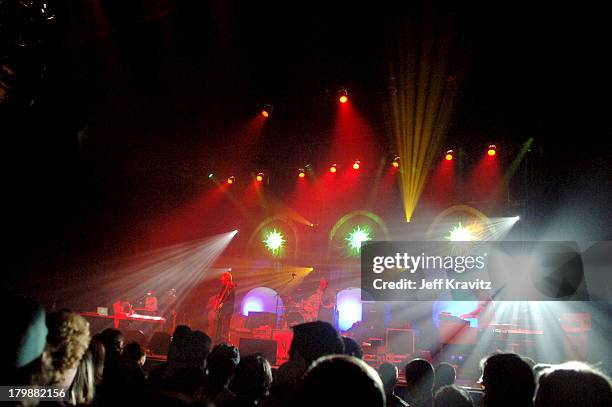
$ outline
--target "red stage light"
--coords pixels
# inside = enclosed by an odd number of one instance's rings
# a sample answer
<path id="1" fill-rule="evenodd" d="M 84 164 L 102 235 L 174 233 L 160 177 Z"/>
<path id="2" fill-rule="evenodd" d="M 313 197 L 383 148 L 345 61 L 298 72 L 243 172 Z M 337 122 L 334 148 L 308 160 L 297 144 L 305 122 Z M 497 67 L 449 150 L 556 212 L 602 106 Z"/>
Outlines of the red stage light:
<path id="1" fill-rule="evenodd" d="M 262 173 L 258 173 L 256 177 L 256 179 L 258 182 L 262 182 L 264 177 L 264 174 Z"/>
<path id="2" fill-rule="evenodd" d="M 336 164 L 333 164 L 329 169 L 329 170 L 331 173 L 335 173 L 337 172 L 337 168 Z"/>
<path id="3" fill-rule="evenodd" d="M 399 168 L 400 164 L 400 158 L 399 156 L 395 156 L 391 164 L 393 168 Z"/>
<path id="4" fill-rule="evenodd" d="M 268 118 L 273 110 L 273 106 L 269 104 L 264 104 L 262 105 L 261 106 L 261 113 L 260 113 L 264 118 Z"/>
<path id="5" fill-rule="evenodd" d="M 339 102 L 344 104 L 345 103 L 348 101 L 348 97 L 344 95 L 342 95 L 341 97 L 340 95 Z"/>
<path id="6" fill-rule="evenodd" d="M 360 167 L 360 161 L 358 160 L 353 163 L 352 167 L 354 170 L 358 170 Z"/>
<path id="7" fill-rule="evenodd" d="M 299 169 L 298 176 L 298 177 L 302 179 L 305 178 L 305 174 L 306 175 L 304 170 L 303 169 Z"/>
<path id="8" fill-rule="evenodd" d="M 228 178 L 226 182 L 231 185 L 232 184 L 234 183 L 235 179 L 235 178 L 236 177 L 232 176 Z"/>
<path id="9" fill-rule="evenodd" d="M 454 157 L 454 151 L 452 150 L 447 150 L 445 155 L 445 159 L 448 161 L 452 161 Z"/>
<path id="10" fill-rule="evenodd" d="M 488 147 L 487 154 L 490 156 L 495 156 L 496 154 L 496 146 L 494 145 L 489 145 Z"/>
<path id="11" fill-rule="evenodd" d="M 337 94 L 338 96 L 338 100 L 341 104 L 345 104 L 348 100 L 348 91 L 347 93 L 346 89 L 340 89 Z"/>

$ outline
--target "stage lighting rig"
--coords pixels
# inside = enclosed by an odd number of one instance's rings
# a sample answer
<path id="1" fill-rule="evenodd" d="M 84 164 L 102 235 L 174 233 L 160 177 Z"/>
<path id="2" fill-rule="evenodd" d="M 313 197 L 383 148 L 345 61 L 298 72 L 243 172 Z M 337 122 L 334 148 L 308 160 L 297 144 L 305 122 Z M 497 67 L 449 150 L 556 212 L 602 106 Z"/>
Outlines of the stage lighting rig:
<path id="1" fill-rule="evenodd" d="M 487 149 L 487 154 L 491 157 L 496 155 L 497 148 L 494 144 L 490 144 Z"/>
<path id="2" fill-rule="evenodd" d="M 396 155 L 393 159 L 391 165 L 395 168 L 399 168 L 400 164 L 400 157 Z"/>
<path id="3" fill-rule="evenodd" d="M 273 106 L 269 104 L 264 104 L 266 105 L 263 105 L 261 110 L 261 114 L 264 118 L 268 118 L 271 114 L 273 110 Z"/>

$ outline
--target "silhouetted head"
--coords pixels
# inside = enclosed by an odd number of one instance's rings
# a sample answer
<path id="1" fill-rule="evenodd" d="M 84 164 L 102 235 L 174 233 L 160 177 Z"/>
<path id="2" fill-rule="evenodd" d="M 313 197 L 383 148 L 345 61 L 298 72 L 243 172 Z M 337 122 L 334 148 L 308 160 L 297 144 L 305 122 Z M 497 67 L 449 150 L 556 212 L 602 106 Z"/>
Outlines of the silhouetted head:
<path id="1" fill-rule="evenodd" d="M 344 354 L 356 357 L 360 359 L 363 359 L 363 350 L 357 341 L 356 342 L 353 338 L 347 337 L 342 337 L 344 344 L 345 349 Z"/>
<path id="2" fill-rule="evenodd" d="M 387 362 L 380 364 L 378 371 L 380 377 L 384 387 L 385 393 L 388 395 L 393 394 L 398 381 L 398 368 L 394 364 Z"/>
<path id="3" fill-rule="evenodd" d="M 432 395 L 434 380 L 434 370 L 432 365 L 427 360 L 421 359 L 414 359 L 405 366 L 405 375 L 408 389 L 413 396 L 418 397 L 426 397 L 430 398 Z"/>
<path id="4" fill-rule="evenodd" d="M 209 379 L 212 387 L 224 387 L 228 385 L 230 380 L 233 376 L 236 368 L 240 361 L 239 349 L 232 345 L 223 343 L 215 346 L 208 356 L 207 361 L 207 367 L 209 374 Z"/>
<path id="5" fill-rule="evenodd" d="M 101 339 L 105 349 L 107 357 L 121 353 L 124 345 L 124 340 L 123 336 L 119 330 L 110 328 L 106 328 L 101 334 Z"/>
<path id="6" fill-rule="evenodd" d="M 535 388 L 535 380 L 531 369 L 527 363 L 518 355 L 513 353 L 498 353 L 487 358 L 484 364 L 482 383 L 484 387 L 483 405 L 488 406 L 531 406 Z"/>
<path id="7" fill-rule="evenodd" d="M 37 384 L 46 385 L 51 371 L 50 358 L 45 349 L 48 330 L 46 325 L 45 310 L 40 304 L 20 296 L 12 294 L 1 294 L 0 299 L 0 308 L 10 311 L 5 313 L 3 320 L 6 328 L 3 334 L 3 350 L 0 354 L 0 382 L 4 385 L 32 385 Z"/>
<path id="8" fill-rule="evenodd" d="M 144 365 L 146 357 L 145 351 L 142 347 L 138 342 L 131 342 L 125 346 L 123 350 L 123 354 L 126 358 L 134 361 L 140 364 L 141 366 Z"/>
<path id="9" fill-rule="evenodd" d="M 289 353 L 292 358 L 297 358 L 301 357 L 305 362 L 307 367 L 315 360 L 322 356 L 344 353 L 344 342 L 338 333 L 332 325 L 326 322 L 320 321 L 316 321 L 293 326 L 294 334 Z"/>
<path id="10" fill-rule="evenodd" d="M 543 371 L 539 378 L 539 383 L 535 401 L 535 407 L 547 407 L 554 406 L 575 407 L 582 406 L 597 407 L 612 406 L 612 390 L 610 380 L 604 373 L 587 364 L 573 361 L 551 367 Z"/>
<path id="11" fill-rule="evenodd" d="M 473 403 L 468 391 L 459 387 L 452 385 L 448 385 L 440 388 L 436 393 L 434 399 L 434 407 L 473 407 Z"/>
<path id="12" fill-rule="evenodd" d="M 262 355 L 249 355 L 241 360 L 235 370 L 235 373 L 231 383 L 231 390 L 240 397 L 250 401 L 256 401 L 261 400 L 264 396 L 268 395 L 272 381 L 272 372 L 270 364 Z"/>
<path id="13" fill-rule="evenodd" d="M 295 404 L 302 406 L 330 407 L 334 406 L 358 406 L 381 407 L 385 406 L 385 395 L 382 383 L 376 371 L 360 359 L 344 355 L 329 355 L 316 360 L 305 374 L 295 400 Z"/>
<path id="14" fill-rule="evenodd" d="M 438 389 L 444 386 L 452 385 L 455 383 L 456 373 L 454 366 L 449 363 L 443 362 L 436 366 L 435 371 L 435 381 L 434 388 Z"/>
<path id="15" fill-rule="evenodd" d="M 203 369 L 205 368 L 207 358 L 209 354 L 212 341 L 208 335 L 200 331 L 192 331 L 188 326 L 177 326 L 168 351 L 168 359 L 169 363 L 176 364 L 178 363 L 184 366 Z"/>

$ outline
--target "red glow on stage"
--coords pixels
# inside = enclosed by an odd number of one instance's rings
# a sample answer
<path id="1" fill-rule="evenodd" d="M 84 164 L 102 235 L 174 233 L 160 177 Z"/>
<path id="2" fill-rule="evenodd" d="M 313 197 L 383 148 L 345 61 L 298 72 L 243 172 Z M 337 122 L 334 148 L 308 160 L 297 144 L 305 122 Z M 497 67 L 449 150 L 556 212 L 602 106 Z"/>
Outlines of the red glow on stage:
<path id="1" fill-rule="evenodd" d="M 156 248 L 166 247 L 181 242 L 189 241 L 200 238 L 208 233 L 207 229 L 210 225 L 210 219 L 201 215 L 208 211 L 220 212 L 227 204 L 224 199 L 230 186 L 224 182 L 216 183 L 217 187 L 202 191 L 180 205 L 171 215 L 165 214 L 151 221 L 142 239 L 136 239 L 132 247 L 128 248 L 127 252 L 139 253 Z"/>
<path id="2" fill-rule="evenodd" d="M 332 142 L 327 157 L 330 162 L 351 163 L 356 157 L 367 162 L 377 161 L 382 154 L 380 150 L 380 145 L 375 142 L 375 132 L 361 116 L 357 111 L 353 103 L 348 102 L 344 104 L 338 103 L 335 127 Z"/>
<path id="3" fill-rule="evenodd" d="M 359 162 L 358 160 L 353 163 L 352 167 L 354 170 L 358 170 L 360 167 L 360 160 Z"/>
<path id="4" fill-rule="evenodd" d="M 495 154 L 490 155 L 489 150 L 496 151 L 495 147 L 487 150 L 487 155 L 484 155 L 480 161 L 472 170 L 465 188 L 465 194 L 471 201 L 487 201 L 492 203 L 497 201 L 500 197 L 499 192 L 502 190 L 499 183 L 503 182 L 501 173 L 499 160 L 495 159 Z"/>
<path id="5" fill-rule="evenodd" d="M 440 209 L 449 206 L 449 202 L 454 202 L 456 198 L 456 180 L 455 167 L 453 160 L 453 156 L 449 161 L 446 156 L 445 159 L 439 161 L 437 166 L 432 173 L 430 178 L 424 188 L 421 198 L 424 201 Z M 451 153 L 450 155 L 452 156 L 455 154 Z M 446 155 L 449 155 L 448 151 Z"/>

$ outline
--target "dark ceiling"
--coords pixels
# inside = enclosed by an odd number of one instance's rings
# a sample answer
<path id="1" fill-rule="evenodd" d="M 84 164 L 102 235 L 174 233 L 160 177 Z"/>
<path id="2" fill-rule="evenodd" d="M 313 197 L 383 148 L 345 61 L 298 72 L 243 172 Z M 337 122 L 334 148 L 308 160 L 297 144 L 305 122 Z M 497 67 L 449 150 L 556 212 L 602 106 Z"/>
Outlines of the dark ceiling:
<path id="1" fill-rule="evenodd" d="M 389 63 L 394 57 L 387 44 L 398 34 L 393 25 L 404 17 L 423 22 L 429 14 L 448 16 L 455 22 L 466 50 L 466 73 L 446 144 L 475 152 L 491 141 L 514 153 L 528 137 L 536 139 L 529 158 L 534 172 L 521 185 L 528 184 L 530 207 L 535 227 L 546 225 L 546 217 L 571 205 L 588 226 L 594 240 L 610 239 L 610 128 L 601 99 L 610 74 L 600 71 L 604 24 L 589 10 L 515 4 L 502 6 L 479 3 L 438 2 L 428 6 L 415 1 L 405 5 L 364 2 L 304 2 L 79 0 L 45 2 L 54 18 L 45 21 L 33 19 L 16 2 L 0 1 L 2 9 L 3 80 L 11 94 L 2 104 L 7 226 L 5 237 L 16 246 L 10 255 L 10 269 L 41 273 L 51 262 L 55 268 L 93 251 L 112 256 L 124 240 L 135 239 L 135 232 L 153 216 L 168 213 L 197 193 L 208 170 L 223 173 L 269 168 L 279 172 L 313 160 L 328 146 L 335 109 L 333 95 L 340 86 L 349 89 L 354 106 L 374 130 L 382 150 L 391 151 L 388 118 Z M 272 119 L 254 149 L 236 136 L 264 102 L 275 105 Z"/>

